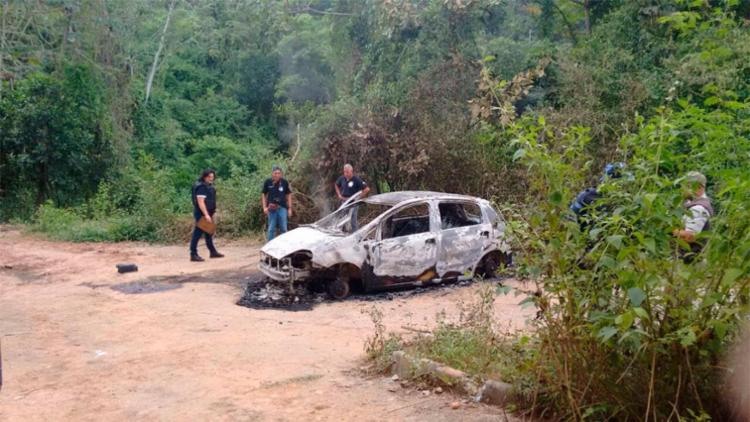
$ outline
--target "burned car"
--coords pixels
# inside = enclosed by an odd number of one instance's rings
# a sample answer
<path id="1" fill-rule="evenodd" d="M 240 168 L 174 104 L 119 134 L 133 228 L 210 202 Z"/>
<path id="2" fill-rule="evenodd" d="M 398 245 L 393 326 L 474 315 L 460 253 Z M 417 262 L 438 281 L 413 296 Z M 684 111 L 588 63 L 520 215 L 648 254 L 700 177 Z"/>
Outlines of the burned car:
<path id="1" fill-rule="evenodd" d="M 321 282 L 333 298 L 343 299 L 354 287 L 366 292 L 398 286 L 414 285 L 471 279 L 476 274 L 492 278 L 500 265 L 509 263 L 511 256 L 509 247 L 505 240 L 505 222 L 486 200 L 464 195 L 417 191 L 402 191 L 376 195 L 363 199 L 355 199 L 313 224 L 301 226 L 275 238 L 261 249 L 259 269 L 272 280 L 287 283 L 292 288 L 295 283 Z"/>

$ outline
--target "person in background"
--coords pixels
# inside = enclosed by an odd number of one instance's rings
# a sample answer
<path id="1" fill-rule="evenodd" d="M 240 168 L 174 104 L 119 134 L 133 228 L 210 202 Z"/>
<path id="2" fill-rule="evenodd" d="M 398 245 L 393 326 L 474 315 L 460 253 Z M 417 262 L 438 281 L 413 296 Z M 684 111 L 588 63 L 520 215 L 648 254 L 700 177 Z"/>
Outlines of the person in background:
<path id="1" fill-rule="evenodd" d="M 216 191 L 213 185 L 215 178 L 215 171 L 212 169 L 206 169 L 202 172 L 200 177 L 193 186 L 192 191 L 192 200 L 194 207 L 194 218 L 196 223 L 203 217 L 209 222 L 213 223 L 213 217 L 216 211 Z M 210 258 L 221 258 L 225 256 L 218 252 L 215 247 L 213 242 L 212 235 L 202 230 L 196 225 L 194 228 L 190 244 L 190 260 L 194 262 L 201 262 L 205 260 L 197 254 L 197 244 L 201 237 L 205 235 L 205 241 L 210 253 Z"/>
<path id="2" fill-rule="evenodd" d="M 591 224 L 589 212 L 590 212 L 596 201 L 600 199 L 601 195 L 598 190 L 598 187 L 589 187 L 579 193 L 569 207 L 574 214 L 581 230 L 585 231 L 587 227 Z M 621 177 L 625 164 L 621 162 L 607 164 L 604 169 L 603 175 L 600 180 L 600 184 L 609 179 L 616 179 Z"/>
<path id="3" fill-rule="evenodd" d="M 343 168 L 343 175 L 338 178 L 334 186 L 338 199 L 342 203 L 349 199 L 352 196 L 361 191 L 363 197 L 369 193 L 370 189 L 364 181 L 354 174 L 353 166 L 350 164 L 345 164 Z"/>
<path id="4" fill-rule="evenodd" d="M 272 171 L 272 177 L 267 179 L 263 184 L 261 200 L 264 214 L 267 215 L 268 229 L 267 237 L 268 241 L 272 240 L 276 234 L 276 229 L 281 234 L 287 232 L 288 218 L 292 216 L 292 204 L 291 189 L 287 180 L 283 178 L 283 174 L 282 169 L 278 166 L 274 165 Z"/>
<path id="5" fill-rule="evenodd" d="M 697 237 L 701 233 L 710 230 L 710 220 L 714 214 L 714 210 L 710 198 L 706 195 L 705 190 L 707 179 L 702 173 L 695 171 L 691 171 L 685 176 L 684 183 L 685 188 L 684 193 L 686 200 L 683 205 L 687 212 L 683 216 L 683 228 L 674 230 L 673 235 L 685 242 L 689 245 L 690 251 L 683 254 L 683 260 L 687 263 L 692 262 L 696 256 L 701 252 L 704 246 L 704 242 Z"/>

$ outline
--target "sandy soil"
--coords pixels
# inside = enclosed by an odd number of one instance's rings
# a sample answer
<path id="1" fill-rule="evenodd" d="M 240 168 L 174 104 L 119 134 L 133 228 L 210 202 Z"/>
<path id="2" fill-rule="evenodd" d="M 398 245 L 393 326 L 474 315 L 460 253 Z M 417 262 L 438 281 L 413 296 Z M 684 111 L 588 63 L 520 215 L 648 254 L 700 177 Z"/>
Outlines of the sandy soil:
<path id="1" fill-rule="evenodd" d="M 390 378 L 362 376 L 363 342 L 372 332 L 372 323 L 363 310 L 376 305 L 383 310 L 387 326 L 397 331 L 403 326 L 430 327 L 439 311 L 455 314 L 458 302 L 472 300 L 478 286 L 431 291 L 392 300 L 327 302 L 305 312 L 248 309 L 235 305 L 247 280 L 258 276 L 255 266 L 259 244 L 216 241 L 226 258 L 202 263 L 188 263 L 186 246 L 157 246 L 141 244 L 75 244 L 45 241 L 8 226 L 0 226 L 0 334 L 4 383 L 0 392 L 0 420 L 339 420 L 445 420 L 491 421 L 507 419 L 501 409 L 467 402 L 454 411 L 449 404 L 461 398 L 447 394 L 425 396 L 415 389 L 394 389 Z M 522 298 L 511 295 L 496 298 L 497 314 L 513 328 L 520 328 L 530 313 L 516 305 Z M 153 293 L 127 294 L 112 287 L 133 286 L 157 284 L 166 288 Z M 116 274 L 115 263 L 134 262 L 141 268 L 137 273 Z"/>

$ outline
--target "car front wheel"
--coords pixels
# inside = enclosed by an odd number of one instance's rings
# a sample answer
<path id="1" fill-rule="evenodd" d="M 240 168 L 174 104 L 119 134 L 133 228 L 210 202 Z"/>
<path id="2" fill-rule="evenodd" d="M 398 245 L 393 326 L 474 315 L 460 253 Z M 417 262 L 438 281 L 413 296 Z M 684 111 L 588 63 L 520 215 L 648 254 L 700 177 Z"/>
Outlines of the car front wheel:
<path id="1" fill-rule="evenodd" d="M 351 288 L 350 286 L 349 279 L 341 276 L 338 276 L 337 278 L 328 282 L 327 287 L 328 293 L 331 297 L 336 300 L 340 300 L 344 299 L 349 296 Z"/>

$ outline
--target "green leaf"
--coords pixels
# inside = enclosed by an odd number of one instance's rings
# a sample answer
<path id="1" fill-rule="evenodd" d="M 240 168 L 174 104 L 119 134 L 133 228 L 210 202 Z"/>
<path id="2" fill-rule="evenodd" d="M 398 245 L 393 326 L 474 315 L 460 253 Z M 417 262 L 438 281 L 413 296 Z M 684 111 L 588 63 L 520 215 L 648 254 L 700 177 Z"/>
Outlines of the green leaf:
<path id="1" fill-rule="evenodd" d="M 550 196 L 550 201 L 554 204 L 558 204 L 562 202 L 562 197 L 563 199 L 562 193 L 558 191 L 554 191 Z"/>
<path id="2" fill-rule="evenodd" d="M 643 240 L 643 244 L 646 249 L 647 250 L 652 253 L 656 253 L 656 244 L 655 239 L 651 238 L 647 238 Z"/>
<path id="3" fill-rule="evenodd" d="M 503 285 L 499 285 L 496 290 L 496 294 L 499 294 L 506 295 L 512 291 L 512 288 L 509 286 Z"/>
<path id="4" fill-rule="evenodd" d="M 603 255 L 599 261 L 598 265 L 604 268 L 612 269 L 616 267 L 616 262 L 612 257 L 608 256 L 604 256 Z"/>
<path id="5" fill-rule="evenodd" d="M 603 328 L 599 330 L 598 336 L 603 340 L 601 341 L 606 341 L 613 337 L 618 331 L 616 327 L 612 326 L 608 326 Z"/>
<path id="6" fill-rule="evenodd" d="M 641 289 L 637 287 L 632 288 L 628 289 L 628 296 L 630 300 L 634 307 L 638 307 L 642 304 L 646 297 L 645 292 Z"/>
<path id="7" fill-rule="evenodd" d="M 722 284 L 728 285 L 733 283 L 735 281 L 742 275 L 744 271 L 742 269 L 736 268 L 728 268 L 724 273 L 724 275 L 722 279 Z"/>
<path id="8" fill-rule="evenodd" d="M 623 236 L 621 235 L 611 235 L 606 238 L 607 243 L 608 243 L 618 250 L 622 248 L 622 244 Z"/>
<path id="9" fill-rule="evenodd" d="M 536 302 L 536 298 L 533 296 L 528 296 L 519 303 L 519 304 L 522 308 L 526 308 L 530 306 L 535 306 Z"/>
<path id="10" fill-rule="evenodd" d="M 646 310 L 641 307 L 636 307 L 632 309 L 634 310 L 632 311 L 636 314 L 635 315 L 642 319 L 646 320 L 649 319 L 649 315 Z"/>
<path id="11" fill-rule="evenodd" d="M 704 105 L 706 106 L 710 106 L 718 104 L 722 101 L 721 100 L 720 98 L 715 96 L 713 96 L 706 98 L 704 101 Z"/>
<path id="12" fill-rule="evenodd" d="M 634 314 L 630 312 L 625 313 L 620 315 L 615 318 L 615 323 L 619 325 L 620 330 L 624 331 L 631 327 L 635 319 Z"/>
<path id="13" fill-rule="evenodd" d="M 692 328 L 688 327 L 684 329 L 680 330 L 679 335 L 680 333 L 680 344 L 684 347 L 688 347 L 696 342 L 697 338 Z"/>
<path id="14" fill-rule="evenodd" d="M 589 238 L 594 241 L 603 230 L 602 228 L 595 228 L 589 231 Z"/>
<path id="15" fill-rule="evenodd" d="M 513 154 L 512 159 L 514 161 L 516 161 L 526 156 L 526 150 L 522 148 L 520 148 Z"/>
<path id="16" fill-rule="evenodd" d="M 718 321 L 713 321 L 711 325 L 716 336 L 720 340 L 724 338 L 729 328 L 729 324 L 723 321 L 720 321 L 716 320 Z"/>

